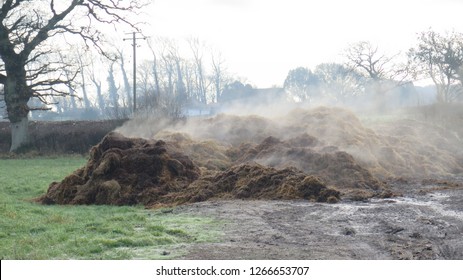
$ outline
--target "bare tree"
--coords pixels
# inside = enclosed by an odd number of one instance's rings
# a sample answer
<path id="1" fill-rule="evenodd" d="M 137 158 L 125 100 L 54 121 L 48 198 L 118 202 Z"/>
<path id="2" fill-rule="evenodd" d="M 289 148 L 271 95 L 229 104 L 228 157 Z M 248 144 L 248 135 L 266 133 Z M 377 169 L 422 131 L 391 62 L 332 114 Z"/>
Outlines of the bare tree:
<path id="1" fill-rule="evenodd" d="M 364 73 L 368 77 L 374 80 L 378 80 L 385 79 L 389 76 L 387 72 L 387 68 L 388 64 L 392 61 L 393 57 L 387 57 L 386 55 L 378 53 L 378 47 L 374 46 L 369 42 L 361 41 L 349 47 L 346 52 L 347 63 L 350 68 L 355 69 Z"/>
<path id="2" fill-rule="evenodd" d="M 93 60 L 92 58 L 90 64 L 87 68 L 86 66 L 87 74 L 91 82 L 92 82 L 95 87 L 95 89 L 97 97 L 97 105 L 100 111 L 101 115 L 105 115 L 106 111 L 106 106 L 102 91 L 102 83 L 99 77 L 97 77 L 96 72 L 99 71 L 94 68 L 96 68 Z"/>
<path id="3" fill-rule="evenodd" d="M 91 107 L 90 101 L 88 96 L 86 80 L 85 69 L 88 65 L 89 64 L 88 59 L 88 57 L 84 54 L 86 53 L 81 53 L 80 50 L 77 50 L 76 53 L 78 66 L 79 68 L 80 80 L 81 78 L 80 83 L 82 90 L 84 104 L 84 108 L 88 111 Z"/>
<path id="4" fill-rule="evenodd" d="M 73 36 L 80 39 L 87 45 L 95 47 L 100 53 L 105 54 L 103 47 L 103 31 L 98 29 L 98 23 L 112 24 L 123 23 L 136 29 L 136 26 L 128 21 L 128 15 L 141 8 L 142 4 L 138 1 L 88 0 L 71 0 L 65 1 L 43 0 L 28 1 L 24 0 L 4 0 L 0 12 L 0 57 L 5 70 L 2 74 L 5 78 L 3 83 L 5 87 L 4 94 L 8 117 L 11 123 L 12 139 L 11 151 L 15 151 L 21 146 L 29 141 L 28 124 L 28 115 L 31 109 L 28 105 L 28 101 L 35 96 L 46 104 L 49 96 L 58 95 L 65 95 L 66 91 L 62 89 L 61 85 L 68 85 L 77 75 L 77 71 L 71 76 L 71 80 L 65 77 L 64 70 L 73 67 L 68 63 L 63 63 L 56 58 L 59 44 L 50 41 L 59 40 L 65 36 Z"/>
<path id="5" fill-rule="evenodd" d="M 437 89 L 438 102 L 448 103 L 453 101 L 463 94 L 463 34 L 454 32 L 444 35 L 435 32 L 431 30 L 423 32 L 419 35 L 419 43 L 417 47 L 410 49 L 409 56 L 416 64 L 417 75 L 423 76 L 426 78 L 431 78 Z"/>
<path id="6" fill-rule="evenodd" d="M 333 63 L 324 63 L 316 66 L 314 73 L 319 82 L 319 91 L 323 98 L 331 98 L 338 102 L 346 104 L 346 102 L 364 93 L 364 77 L 359 73 L 356 70 L 350 69 L 341 64 Z"/>
<path id="7" fill-rule="evenodd" d="M 75 92 L 75 88 L 71 83 L 67 83 L 66 86 L 67 90 L 67 94 L 64 94 L 65 97 L 69 97 L 70 99 L 70 105 L 72 111 L 75 111 L 77 107 L 77 103 L 76 102 L 77 96 Z M 75 69 L 67 68 L 63 68 L 63 72 L 64 74 L 65 80 L 75 82 L 74 75 L 76 74 L 76 70 Z M 66 59 L 61 52 L 58 54 L 60 62 L 64 64 L 66 63 Z M 72 64 L 76 65 L 76 61 Z"/>
<path id="8" fill-rule="evenodd" d="M 309 69 L 304 67 L 299 67 L 289 71 L 287 76 L 284 82 L 284 87 L 290 98 L 298 102 L 309 102 L 315 98 L 318 93 L 318 89 L 319 83 L 318 77 Z"/>
<path id="9" fill-rule="evenodd" d="M 148 40 L 149 49 L 151 49 L 153 60 L 147 61 L 140 66 L 137 73 L 139 73 L 141 89 L 145 94 L 143 101 L 144 103 L 143 108 L 144 112 L 149 111 L 156 115 L 161 115 L 174 118 L 181 117 L 187 102 L 191 100 L 191 92 L 190 70 L 191 63 L 183 57 L 181 55 L 180 47 L 177 41 L 167 38 L 157 38 Z"/>
<path id="10" fill-rule="evenodd" d="M 378 94 L 383 94 L 392 89 L 409 82 L 407 80 L 409 76 L 409 65 L 394 63 L 394 61 L 398 58 L 399 54 L 396 54 L 389 56 L 379 51 L 379 47 L 372 45 L 370 42 L 362 41 L 352 45 L 346 50 L 345 55 L 347 62 L 347 67 L 357 71 L 370 79 L 374 90 Z"/>
<path id="11" fill-rule="evenodd" d="M 109 66 L 108 73 L 107 82 L 108 80 L 108 94 L 110 102 L 111 107 L 110 117 L 117 119 L 120 119 L 122 115 L 120 111 L 119 104 L 119 93 L 118 95 L 119 88 L 116 84 L 114 72 L 114 67 L 115 61 L 112 61 Z"/>
<path id="12" fill-rule="evenodd" d="M 186 106 L 202 108 L 209 101 L 215 101 L 221 93 L 226 85 L 231 80 L 225 70 L 225 63 L 221 56 L 217 53 L 207 53 L 208 49 L 203 49 L 203 45 L 189 41 L 190 51 L 192 46 L 195 51 L 193 57 L 188 57 L 182 56 L 181 44 L 174 40 L 166 38 L 148 39 L 148 44 L 151 51 L 153 59 L 141 64 L 138 70 L 140 80 L 140 90 L 145 92 L 144 100 L 144 111 L 148 110 L 155 114 L 159 113 L 163 115 L 176 118 L 184 115 Z M 207 69 L 211 72 L 206 71 L 203 57 L 209 57 L 209 54 L 212 59 L 212 66 Z"/>
<path id="13" fill-rule="evenodd" d="M 209 85 L 205 83 L 206 81 L 203 58 L 203 47 L 198 38 L 189 38 L 188 42 L 193 55 L 193 61 L 196 69 L 195 74 L 196 85 L 197 95 L 197 99 L 200 103 L 207 104 L 207 96 L 206 92 Z"/>
<path id="14" fill-rule="evenodd" d="M 156 44 L 150 39 L 148 39 L 148 45 L 152 53 L 153 58 L 152 63 L 152 74 L 154 79 L 155 87 L 155 98 L 157 98 L 159 97 L 161 93 L 160 84 L 159 80 L 158 57 L 156 53 L 154 44 Z"/>
<path id="15" fill-rule="evenodd" d="M 163 57 L 169 69 L 168 72 L 172 75 L 169 79 L 170 81 L 169 88 L 171 88 L 171 93 L 175 98 L 178 102 L 180 106 L 184 106 L 188 98 L 184 81 L 184 59 L 180 56 L 179 51 L 179 47 L 177 43 L 171 40 L 166 40 L 164 47 L 164 53 Z"/>
<path id="16" fill-rule="evenodd" d="M 159 90 L 166 95 L 159 100 L 167 101 L 165 100 L 172 100 L 168 102 L 177 102 L 178 107 L 183 108 L 189 99 L 189 93 L 187 92 L 187 88 L 185 84 L 185 74 L 186 61 L 179 55 L 179 47 L 176 41 L 167 39 L 163 39 L 160 43 L 162 49 L 161 54 L 162 61 L 161 68 L 159 72 L 161 77 L 158 77 L 157 65 L 153 68 L 155 76 L 155 81 L 160 80 L 164 88 Z M 159 82 L 156 82 L 156 89 L 159 86 Z"/>
<path id="17" fill-rule="evenodd" d="M 211 99 L 217 101 L 218 100 L 226 85 L 232 82 L 232 80 L 227 73 L 225 66 L 225 61 L 222 56 L 220 52 L 211 51 L 211 56 L 212 72 L 210 77 L 214 90 L 213 95 Z"/>
<path id="18" fill-rule="evenodd" d="M 154 79 L 152 73 L 152 67 L 153 69 L 152 61 L 144 61 L 138 65 L 137 74 L 137 92 L 141 93 L 139 100 L 139 109 L 145 111 L 149 109 L 157 107 L 157 95 L 154 91 Z"/>
<path id="19" fill-rule="evenodd" d="M 127 101 L 128 102 L 124 102 L 126 108 L 132 108 L 133 101 L 132 100 L 132 88 L 130 84 L 126 69 L 125 68 L 125 60 L 123 50 L 120 48 L 116 48 L 116 49 L 118 56 L 118 61 L 122 75 L 123 80 L 124 84 L 124 90 L 126 95 Z"/>

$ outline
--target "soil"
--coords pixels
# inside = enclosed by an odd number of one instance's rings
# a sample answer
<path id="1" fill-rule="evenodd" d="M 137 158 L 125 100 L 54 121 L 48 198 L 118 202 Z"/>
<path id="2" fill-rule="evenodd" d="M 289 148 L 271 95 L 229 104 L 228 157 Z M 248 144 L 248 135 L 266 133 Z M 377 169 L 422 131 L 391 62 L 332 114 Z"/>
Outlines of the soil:
<path id="1" fill-rule="evenodd" d="M 415 183 L 396 185 L 398 189 L 415 189 L 401 197 L 382 199 L 372 199 L 364 202 L 352 201 L 343 201 L 336 204 L 312 203 L 300 200 L 294 201 L 245 201 L 241 200 L 204 202 L 174 208 L 173 214 L 179 213 L 212 217 L 217 219 L 223 233 L 220 242 L 181 246 L 174 249 L 186 252 L 183 259 L 355 259 L 463 259 L 463 179 L 459 178 L 461 183 L 451 186 Z"/>

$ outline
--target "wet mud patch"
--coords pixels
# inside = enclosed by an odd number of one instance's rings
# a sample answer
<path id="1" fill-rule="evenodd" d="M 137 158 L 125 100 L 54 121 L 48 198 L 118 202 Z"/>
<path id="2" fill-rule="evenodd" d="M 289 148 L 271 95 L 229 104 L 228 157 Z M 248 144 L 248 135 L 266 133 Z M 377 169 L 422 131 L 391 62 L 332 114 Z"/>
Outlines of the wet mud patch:
<path id="1" fill-rule="evenodd" d="M 187 253 L 183 259 L 320 259 L 324 260 L 341 259 L 353 259 L 368 260 L 372 259 L 393 260 L 403 259 L 412 260 L 446 259 L 459 260 L 463 259 L 463 210 L 462 206 L 463 188 L 439 190 L 422 196 L 417 192 L 408 196 L 385 199 L 374 199 L 364 202 L 343 201 L 337 204 L 315 203 L 308 203 L 304 201 L 211 201 L 177 207 L 173 212 L 182 214 L 194 213 L 217 219 L 222 221 L 223 238 L 220 242 L 191 245 L 183 248 Z"/>

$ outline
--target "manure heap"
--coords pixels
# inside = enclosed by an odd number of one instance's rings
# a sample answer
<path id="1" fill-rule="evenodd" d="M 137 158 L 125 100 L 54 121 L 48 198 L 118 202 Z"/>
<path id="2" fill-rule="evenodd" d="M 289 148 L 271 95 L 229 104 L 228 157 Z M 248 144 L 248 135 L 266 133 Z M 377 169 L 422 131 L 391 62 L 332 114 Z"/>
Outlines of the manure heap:
<path id="1" fill-rule="evenodd" d="M 294 168 L 287 168 L 279 170 L 254 163 L 238 165 L 224 171 L 202 176 L 200 168 L 187 156 L 179 151 L 177 145 L 160 140 L 154 141 L 138 138 L 127 138 L 117 133 L 110 133 L 96 146 L 92 148 L 90 158 L 86 166 L 74 172 L 59 183 L 55 182 L 51 184 L 46 194 L 39 200 L 45 204 L 100 204 L 123 205 L 143 204 L 150 207 L 176 205 L 191 202 L 196 202 L 214 198 L 292 199 L 301 198 L 324 202 L 336 202 L 339 198 L 339 192 L 326 187 L 317 177 L 309 176 Z"/>
<path id="2" fill-rule="evenodd" d="M 453 176 L 461 174 L 463 169 L 462 143 L 458 135 L 417 121 L 401 121 L 383 124 L 374 129 L 365 127 L 354 114 L 344 109 L 320 107 L 312 110 L 297 109 L 277 120 L 256 116 L 242 116 L 220 115 L 206 119 L 196 119 L 176 125 L 159 127 L 148 121 L 144 124 L 133 120 L 107 136 L 91 150 L 88 164 L 59 182 L 52 183 L 46 194 L 39 199 L 44 204 L 100 204 L 127 205 L 142 204 L 148 207 L 169 206 L 215 199 L 303 199 L 311 201 L 335 203 L 340 199 L 362 200 L 373 197 L 389 197 L 394 194 L 388 189 L 387 181 L 399 178 L 430 178 L 434 176 Z"/>

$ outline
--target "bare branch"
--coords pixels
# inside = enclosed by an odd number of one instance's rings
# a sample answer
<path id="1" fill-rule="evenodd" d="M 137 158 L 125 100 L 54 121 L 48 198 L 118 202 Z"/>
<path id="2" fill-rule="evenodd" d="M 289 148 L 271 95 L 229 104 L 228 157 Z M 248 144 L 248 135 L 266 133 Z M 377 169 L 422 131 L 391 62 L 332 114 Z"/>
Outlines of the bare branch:
<path id="1" fill-rule="evenodd" d="M 459 79 L 460 67 L 463 67 L 463 34 L 453 32 L 453 33 L 443 35 L 430 30 L 419 34 L 419 45 L 409 51 L 410 60 L 415 63 L 415 67 L 418 74 L 426 77 L 431 78 L 437 89 L 437 93 L 438 97 L 441 102 L 451 102 L 463 93 L 463 82 Z"/>
<path id="2" fill-rule="evenodd" d="M 27 102 L 30 98 L 35 97 L 45 104 L 50 104 L 49 97 L 56 96 L 73 95 L 76 77 L 80 73 L 76 64 L 71 57 L 66 57 L 60 53 L 67 51 L 61 46 L 56 46 L 49 38 L 64 39 L 70 36 L 79 39 L 88 47 L 94 48 L 101 54 L 109 58 L 110 54 L 106 51 L 104 46 L 105 42 L 102 30 L 98 29 L 98 23 L 113 24 L 124 24 L 138 31 L 138 25 L 130 22 L 128 15 L 148 4 L 147 0 L 132 0 L 128 1 L 116 0 L 78 0 L 56 1 L 6 0 L 2 2 L 0 13 L 0 57 L 2 62 L 0 82 L 5 83 L 10 80 L 12 86 L 5 89 L 5 102 L 8 109 L 10 121 L 15 122 L 27 117 L 28 109 Z"/>

